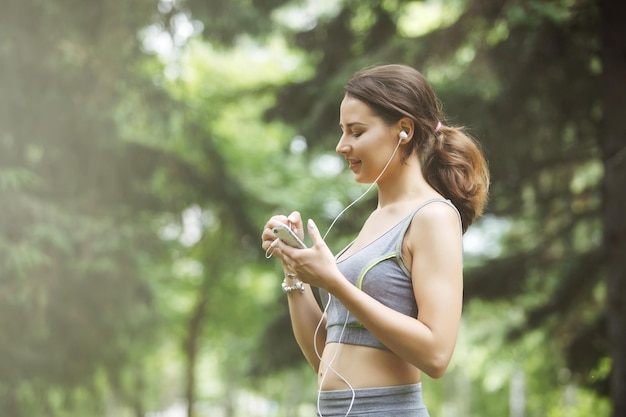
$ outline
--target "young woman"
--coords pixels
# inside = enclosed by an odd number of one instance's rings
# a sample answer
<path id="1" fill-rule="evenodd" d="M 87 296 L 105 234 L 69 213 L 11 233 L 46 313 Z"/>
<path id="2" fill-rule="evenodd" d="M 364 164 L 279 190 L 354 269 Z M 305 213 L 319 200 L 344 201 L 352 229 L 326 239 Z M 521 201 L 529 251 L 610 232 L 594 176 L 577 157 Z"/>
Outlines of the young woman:
<path id="1" fill-rule="evenodd" d="M 285 276 L 283 288 L 287 294 L 294 335 L 304 355 L 319 376 L 318 416 L 429 416 L 421 395 L 421 372 L 437 379 L 443 375 L 452 357 L 461 318 L 463 285 L 462 270 L 462 235 L 482 211 L 486 202 L 489 180 L 487 165 L 477 144 L 460 129 L 445 125 L 439 101 L 431 86 L 417 70 L 401 65 L 386 65 L 366 69 L 355 74 L 345 87 L 345 95 L 340 107 L 340 125 L 342 133 L 335 151 L 344 157 L 358 183 L 378 184 L 378 204 L 352 243 L 334 257 L 312 219 L 307 221 L 307 229 L 313 245 L 306 249 L 294 248 L 277 238 L 272 229 L 286 223 L 302 240 L 304 226 L 299 213 L 272 216 L 262 231 L 262 247 L 282 260 Z M 319 287 L 323 302 L 320 308 L 310 287 Z"/>

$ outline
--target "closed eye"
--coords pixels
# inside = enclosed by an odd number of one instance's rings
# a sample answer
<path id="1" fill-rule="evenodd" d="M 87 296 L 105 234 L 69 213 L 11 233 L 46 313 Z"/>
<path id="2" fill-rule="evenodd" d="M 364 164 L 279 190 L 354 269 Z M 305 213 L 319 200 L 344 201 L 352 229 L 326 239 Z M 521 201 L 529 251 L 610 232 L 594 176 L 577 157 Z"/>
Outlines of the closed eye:
<path id="1" fill-rule="evenodd" d="M 353 132 L 355 131 L 351 132 L 351 136 L 355 138 L 359 138 L 363 133 L 364 132 Z M 343 134 L 347 133 L 342 129 L 341 128 L 341 133 Z"/>
<path id="2" fill-rule="evenodd" d="M 366 131 L 362 131 L 359 129 L 366 129 L 368 125 L 364 123 L 358 122 L 352 122 L 345 125 L 345 129 L 344 130 L 344 126 L 340 123 L 339 127 L 341 128 L 343 134 L 350 133 L 352 137 L 357 138 L 359 138 Z"/>

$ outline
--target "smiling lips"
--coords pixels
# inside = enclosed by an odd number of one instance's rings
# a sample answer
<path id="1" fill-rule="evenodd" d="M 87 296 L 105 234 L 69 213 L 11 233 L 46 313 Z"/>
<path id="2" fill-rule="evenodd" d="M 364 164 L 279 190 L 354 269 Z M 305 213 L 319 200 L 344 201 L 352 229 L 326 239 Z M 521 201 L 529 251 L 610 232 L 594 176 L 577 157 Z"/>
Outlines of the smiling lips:
<path id="1" fill-rule="evenodd" d="M 356 159 L 354 159 L 346 158 L 346 162 L 348 163 L 350 169 L 353 170 L 359 165 L 361 164 L 361 161 Z"/>

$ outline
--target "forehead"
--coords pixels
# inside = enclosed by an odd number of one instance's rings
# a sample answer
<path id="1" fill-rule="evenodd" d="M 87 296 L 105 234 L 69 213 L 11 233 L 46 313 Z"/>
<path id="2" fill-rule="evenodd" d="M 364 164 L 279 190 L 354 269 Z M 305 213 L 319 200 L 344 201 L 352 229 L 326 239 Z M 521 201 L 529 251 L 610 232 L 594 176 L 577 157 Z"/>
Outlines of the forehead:
<path id="1" fill-rule="evenodd" d="M 340 107 L 340 123 L 344 123 L 346 124 L 357 121 L 364 122 L 373 118 L 377 118 L 377 116 L 366 103 L 356 98 L 349 96 L 345 96 L 342 101 Z"/>

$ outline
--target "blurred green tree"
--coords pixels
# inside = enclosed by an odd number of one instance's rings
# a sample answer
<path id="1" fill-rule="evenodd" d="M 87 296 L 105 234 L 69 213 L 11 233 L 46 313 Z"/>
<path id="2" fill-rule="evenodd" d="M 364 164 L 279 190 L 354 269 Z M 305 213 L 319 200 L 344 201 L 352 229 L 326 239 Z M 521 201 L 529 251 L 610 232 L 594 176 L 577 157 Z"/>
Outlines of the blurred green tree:
<path id="1" fill-rule="evenodd" d="M 260 227 L 271 213 L 299 209 L 322 225 L 361 192 L 332 169 L 338 107 L 343 84 L 356 69 L 377 63 L 404 62 L 422 70 L 439 92 L 451 124 L 468 124 L 487 151 L 494 181 L 489 212 L 477 229 L 503 228 L 494 253 L 468 259 L 466 294 L 473 313 L 500 311 L 513 345 L 523 350 L 543 349 L 530 366 L 538 376 L 537 390 L 559 385 L 560 359 L 540 366 L 538 358 L 560 353 L 573 376 L 567 380 L 612 397 L 614 416 L 624 414 L 625 365 L 624 166 L 624 5 L 615 1 L 486 1 L 424 2 L 403 0 L 350 2 L 230 1 L 161 1 L 76 3 L 68 0 L 9 2 L 0 17 L 0 195 L 5 203 L 0 228 L 0 413 L 13 416 L 105 414 L 107 394 L 118 400 L 136 417 L 165 401 L 154 376 L 161 343 L 175 343 L 185 364 L 184 389 L 190 416 L 198 395 L 199 358 L 209 349 L 224 352 L 229 387 L 243 383 L 246 368 L 257 377 L 302 363 L 290 331 L 274 264 L 263 259 L 257 244 Z M 278 37 L 303 52 L 294 69 L 255 66 L 251 55 L 237 61 L 221 61 L 218 53 L 244 44 L 269 45 Z M 350 237 L 371 201 L 364 201 L 338 223 L 328 242 L 337 250 Z M 186 236 L 186 215 L 194 219 L 195 237 Z M 192 46 L 188 34 L 199 33 L 203 24 L 201 39 Z M 297 9 L 312 4 L 319 8 L 314 14 Z M 495 308 L 473 303 L 476 298 L 492 302 Z M 150 54 L 168 46 L 160 61 Z"/>
<path id="2" fill-rule="evenodd" d="M 0 230 L 0 415 L 55 415 L 61 409 L 102 413 L 106 402 L 89 400 L 110 395 L 130 406 L 137 417 L 143 414 L 144 379 L 140 360 L 154 341 L 153 333 L 158 320 L 151 285 L 144 272 L 164 252 L 153 233 L 142 224 L 146 212 L 154 209 L 154 198 L 136 185 L 147 178 L 142 170 L 152 157 L 116 140 L 117 128 L 112 115 L 126 88 L 145 86 L 146 80 L 137 76 L 135 66 L 140 56 L 137 28 L 148 24 L 153 5 L 151 1 L 136 2 L 104 1 L 84 6 L 72 1 L 14 1 L 4 4 L 0 19 L 0 91 L 0 195 L 4 207 Z"/>

